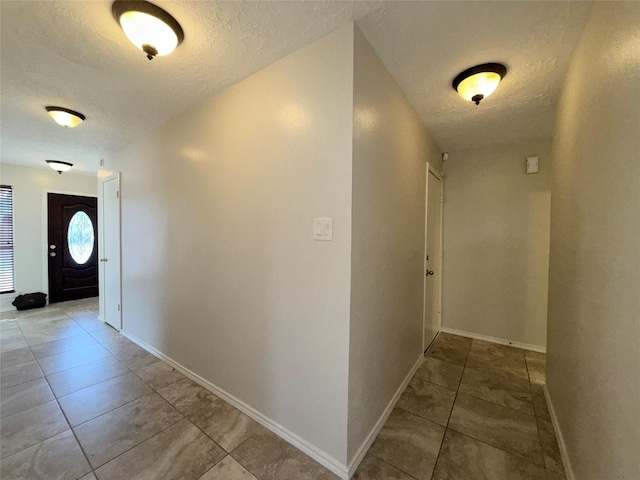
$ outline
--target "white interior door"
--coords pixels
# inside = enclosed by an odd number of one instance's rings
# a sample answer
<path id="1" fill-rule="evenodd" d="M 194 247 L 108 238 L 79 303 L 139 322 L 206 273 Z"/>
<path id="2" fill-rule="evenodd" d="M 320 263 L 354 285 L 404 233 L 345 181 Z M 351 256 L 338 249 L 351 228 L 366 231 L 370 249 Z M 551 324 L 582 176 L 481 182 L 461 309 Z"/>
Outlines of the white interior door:
<path id="1" fill-rule="evenodd" d="M 103 178 L 101 185 L 102 226 L 101 230 L 103 239 L 100 262 L 102 274 L 101 289 L 102 308 L 103 320 L 117 330 L 121 330 L 121 293 L 120 228 L 120 182 L 119 175 Z"/>
<path id="2" fill-rule="evenodd" d="M 435 337 L 440 328 L 441 300 L 441 274 L 442 252 L 442 178 L 427 166 L 426 218 L 425 251 L 424 314 L 424 330 L 423 349 L 426 350 Z"/>

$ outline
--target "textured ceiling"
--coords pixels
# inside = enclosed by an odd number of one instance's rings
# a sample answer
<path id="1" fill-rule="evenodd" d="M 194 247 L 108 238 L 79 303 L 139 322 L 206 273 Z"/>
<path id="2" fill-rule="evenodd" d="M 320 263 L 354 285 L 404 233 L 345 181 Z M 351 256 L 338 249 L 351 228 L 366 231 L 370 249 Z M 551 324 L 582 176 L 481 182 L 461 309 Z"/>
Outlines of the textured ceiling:
<path id="1" fill-rule="evenodd" d="M 226 2 L 173 0 L 155 2 L 176 17 L 185 30 L 185 41 L 171 55 L 150 61 L 128 41 L 111 15 L 111 1 L 0 1 L 1 32 L 0 45 L 1 161 L 42 167 L 48 157 L 73 162 L 75 172 L 95 172 L 103 153 L 132 141 L 193 104 L 216 93 L 353 19 L 373 44 L 443 149 L 448 149 L 542 136 L 551 133 L 556 98 L 570 55 L 590 6 L 583 2 L 380 2 L 298 1 Z M 502 61 L 510 70 L 497 92 L 478 107 L 460 99 L 450 86 L 451 78 L 465 67 L 489 61 Z M 75 129 L 66 130 L 53 123 L 44 110 L 45 105 L 59 105 L 83 112 L 88 120 Z"/>

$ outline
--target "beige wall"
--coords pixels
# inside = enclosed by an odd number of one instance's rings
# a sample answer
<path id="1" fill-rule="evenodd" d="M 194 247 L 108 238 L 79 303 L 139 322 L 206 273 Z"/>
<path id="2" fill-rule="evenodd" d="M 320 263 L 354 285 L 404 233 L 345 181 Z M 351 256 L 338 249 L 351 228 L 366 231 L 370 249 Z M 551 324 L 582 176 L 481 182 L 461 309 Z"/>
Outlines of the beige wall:
<path id="1" fill-rule="evenodd" d="M 572 61 L 559 110 L 555 135 L 552 198 L 548 352 L 547 359 L 547 385 L 576 480 L 630 480 L 640 478 L 640 81 L 640 5 L 636 2 L 595 2 Z"/>
<path id="2" fill-rule="evenodd" d="M 60 193 L 87 194 L 97 195 L 96 177 L 69 173 L 59 174 L 48 167 L 43 169 L 3 163 L 0 166 L 0 183 L 13 186 L 14 204 L 14 262 L 16 289 L 17 293 L 41 292 L 48 293 L 48 287 L 44 230 L 46 226 L 46 191 L 54 191 Z M 10 304 L 15 294 L 2 295 L 0 310 L 14 309 Z"/>
<path id="3" fill-rule="evenodd" d="M 363 34 L 355 28 L 354 64 L 353 179 L 351 285 L 351 315 L 349 369 L 349 429 L 348 456 L 351 461 L 373 428 L 404 379 L 422 353 L 423 265 L 426 162 L 431 162 L 441 169 L 441 154 L 408 101 Z"/>
<path id="4" fill-rule="evenodd" d="M 443 327 L 540 347 L 546 347 L 547 298 L 550 210 L 551 139 L 543 139 L 468 151 L 452 152 L 445 166 L 444 243 L 443 274 L 443 304 L 442 319 Z M 525 174 L 525 164 L 527 156 L 539 156 L 540 170 L 539 174 Z"/>
<path id="5" fill-rule="evenodd" d="M 352 24 L 294 53 L 175 118 L 128 147 L 107 156 L 105 168 L 122 172 L 123 328 L 289 430 L 342 464 L 346 463 L 351 217 L 352 86 L 353 30 Z M 312 240 L 313 217 L 333 217 L 333 241 Z"/>

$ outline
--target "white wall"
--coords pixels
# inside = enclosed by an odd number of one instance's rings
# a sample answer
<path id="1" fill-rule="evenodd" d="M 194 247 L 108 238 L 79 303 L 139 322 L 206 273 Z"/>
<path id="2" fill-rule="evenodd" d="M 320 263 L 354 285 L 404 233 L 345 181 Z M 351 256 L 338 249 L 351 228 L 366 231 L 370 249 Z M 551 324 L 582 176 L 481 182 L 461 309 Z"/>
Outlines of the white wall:
<path id="1" fill-rule="evenodd" d="M 640 479 L 640 104 L 640 5 L 636 2 L 595 2 L 571 63 L 559 109 L 555 134 L 552 192 L 550 275 L 547 369 L 547 385 L 576 480 Z"/>
<path id="2" fill-rule="evenodd" d="M 422 353 L 423 273 L 426 161 L 441 169 L 441 153 L 397 84 L 362 33 L 355 28 L 354 68 L 353 175 L 350 350 L 349 361 L 349 458 L 350 462 L 373 428 L 404 379 Z"/>
<path id="3" fill-rule="evenodd" d="M 46 266 L 46 240 L 44 236 L 47 216 L 45 191 L 55 191 L 65 193 L 97 195 L 96 176 L 81 175 L 66 173 L 61 175 L 49 168 L 43 169 L 3 163 L 0 166 L 0 183 L 13 186 L 14 206 L 14 264 L 16 288 L 17 293 L 43 292 L 48 294 L 48 286 Z M 6 294 L 2 296 L 1 311 L 15 309 L 10 304 L 16 294 Z"/>
<path id="4" fill-rule="evenodd" d="M 132 145 L 106 157 L 105 168 L 122 172 L 123 328 L 273 420 L 344 465 L 346 461 L 351 219 L 353 25 L 349 25 L 290 55 L 156 129 Z M 312 241 L 312 218 L 332 216 L 334 237 L 332 242 Z"/>
<path id="5" fill-rule="evenodd" d="M 444 213 L 443 295 L 442 327 L 545 348 L 546 344 L 550 207 L 551 139 L 536 141 L 524 141 L 509 145 L 497 145 L 489 148 L 452 152 L 444 166 L 446 176 Z M 539 174 L 525 174 L 525 164 L 527 156 L 539 156 L 540 170 Z"/>

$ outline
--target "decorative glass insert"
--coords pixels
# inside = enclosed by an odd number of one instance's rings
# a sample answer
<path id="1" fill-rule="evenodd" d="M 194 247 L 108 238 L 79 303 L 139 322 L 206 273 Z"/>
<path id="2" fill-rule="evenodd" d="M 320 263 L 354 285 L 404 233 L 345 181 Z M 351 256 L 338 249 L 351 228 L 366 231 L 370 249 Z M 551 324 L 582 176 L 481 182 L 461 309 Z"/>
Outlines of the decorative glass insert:
<path id="1" fill-rule="evenodd" d="M 93 251 L 94 245 L 94 229 L 90 218 L 85 212 L 79 211 L 72 216 L 69 224 L 67 236 L 68 247 L 73 260 L 80 265 L 85 264 L 89 259 Z"/>

